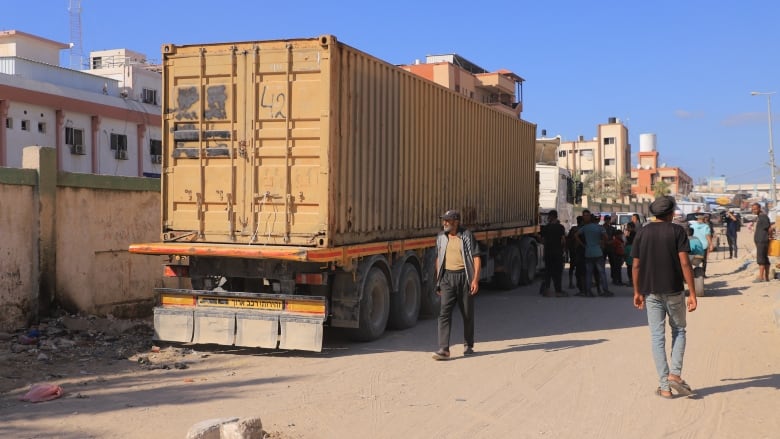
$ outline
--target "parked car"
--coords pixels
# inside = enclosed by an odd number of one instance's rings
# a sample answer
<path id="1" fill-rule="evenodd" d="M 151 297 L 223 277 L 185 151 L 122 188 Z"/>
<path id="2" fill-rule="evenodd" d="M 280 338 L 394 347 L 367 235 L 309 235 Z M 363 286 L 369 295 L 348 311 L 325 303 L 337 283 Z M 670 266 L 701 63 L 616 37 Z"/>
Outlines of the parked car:
<path id="1" fill-rule="evenodd" d="M 635 214 L 639 216 L 639 227 L 643 226 L 647 223 L 647 219 L 644 214 L 636 212 L 616 212 L 613 217 L 614 219 L 613 224 L 622 230 L 624 230 L 627 223 L 631 222 L 632 216 Z"/>

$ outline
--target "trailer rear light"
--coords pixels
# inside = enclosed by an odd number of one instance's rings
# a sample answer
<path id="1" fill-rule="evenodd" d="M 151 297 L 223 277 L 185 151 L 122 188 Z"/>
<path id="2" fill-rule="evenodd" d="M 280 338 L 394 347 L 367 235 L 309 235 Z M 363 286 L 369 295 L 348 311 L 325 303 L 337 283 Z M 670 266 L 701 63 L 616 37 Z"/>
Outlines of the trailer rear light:
<path id="1" fill-rule="evenodd" d="M 196 306 L 196 297 L 187 295 L 174 295 L 164 294 L 160 296 L 160 304 L 164 306 Z"/>
<path id="2" fill-rule="evenodd" d="M 188 266 L 184 265 L 166 265 L 164 268 L 164 277 L 189 277 Z"/>
<path id="3" fill-rule="evenodd" d="M 297 273 L 296 276 L 296 284 L 321 285 L 327 285 L 327 275 L 323 273 Z"/>
<path id="4" fill-rule="evenodd" d="M 290 301 L 288 300 L 285 305 L 285 311 L 292 312 L 310 314 L 319 314 L 324 315 L 326 312 L 325 301 L 308 301 L 300 300 Z"/>

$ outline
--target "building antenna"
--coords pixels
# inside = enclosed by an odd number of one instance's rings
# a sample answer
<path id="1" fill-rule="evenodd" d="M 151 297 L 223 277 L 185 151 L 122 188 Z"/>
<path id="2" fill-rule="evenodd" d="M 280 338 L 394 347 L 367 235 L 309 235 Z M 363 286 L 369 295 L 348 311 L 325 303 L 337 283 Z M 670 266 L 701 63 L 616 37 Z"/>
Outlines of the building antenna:
<path id="1" fill-rule="evenodd" d="M 80 70 L 84 68 L 83 61 L 82 35 L 81 22 L 81 0 L 70 0 L 68 9 L 70 18 L 70 68 L 73 69 Z"/>

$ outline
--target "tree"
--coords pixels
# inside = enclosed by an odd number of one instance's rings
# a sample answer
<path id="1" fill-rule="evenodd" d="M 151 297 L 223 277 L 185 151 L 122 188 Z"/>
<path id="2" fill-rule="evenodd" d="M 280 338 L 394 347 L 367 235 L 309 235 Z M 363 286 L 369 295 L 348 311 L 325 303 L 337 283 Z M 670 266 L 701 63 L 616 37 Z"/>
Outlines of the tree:
<path id="1" fill-rule="evenodd" d="M 585 175 L 580 175 L 583 185 L 583 193 L 594 199 L 608 198 L 618 199 L 623 195 L 630 193 L 630 178 L 625 176 L 616 180 L 609 172 L 593 172 Z"/>
<path id="2" fill-rule="evenodd" d="M 653 188 L 655 198 L 657 198 L 670 194 L 671 192 L 669 183 L 662 180 L 656 182 Z"/>

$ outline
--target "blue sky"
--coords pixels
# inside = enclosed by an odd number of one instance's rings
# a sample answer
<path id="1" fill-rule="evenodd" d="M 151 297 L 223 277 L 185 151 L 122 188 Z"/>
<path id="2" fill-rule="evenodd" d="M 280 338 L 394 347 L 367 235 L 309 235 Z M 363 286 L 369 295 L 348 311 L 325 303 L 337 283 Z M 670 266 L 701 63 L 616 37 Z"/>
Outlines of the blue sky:
<path id="1" fill-rule="evenodd" d="M 126 48 L 146 54 L 150 60 L 159 60 L 162 43 L 186 44 L 309 37 L 332 33 L 343 42 L 394 64 L 410 63 L 428 54 L 457 53 L 489 70 L 507 68 L 525 78 L 523 118 L 537 124 L 537 135 L 545 128 L 549 136 L 560 134 L 566 140 L 596 136 L 596 125 L 616 116 L 629 127 L 633 164 L 639 147 L 639 133 L 656 133 L 661 162 L 682 168 L 698 182 L 709 176 L 725 175 L 730 183 L 769 182 L 767 97 L 750 95 L 750 91 L 780 91 L 780 2 L 759 0 L 723 1 L 684 0 L 630 1 L 515 0 L 506 2 L 397 0 L 391 2 L 355 1 L 277 1 L 223 0 L 216 2 L 170 0 L 119 2 L 103 0 L 82 0 L 81 26 L 84 51 Z M 0 20 L 0 30 L 15 29 L 65 43 L 70 42 L 69 0 L 5 0 Z M 773 98 L 773 115 L 780 115 L 780 93 Z M 63 64 L 69 60 L 64 50 Z"/>

